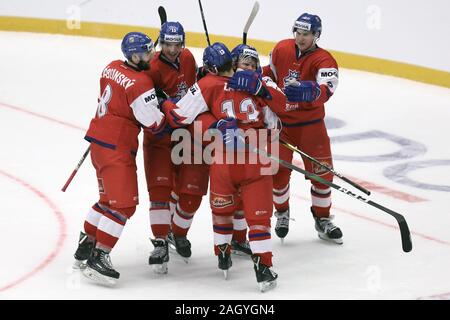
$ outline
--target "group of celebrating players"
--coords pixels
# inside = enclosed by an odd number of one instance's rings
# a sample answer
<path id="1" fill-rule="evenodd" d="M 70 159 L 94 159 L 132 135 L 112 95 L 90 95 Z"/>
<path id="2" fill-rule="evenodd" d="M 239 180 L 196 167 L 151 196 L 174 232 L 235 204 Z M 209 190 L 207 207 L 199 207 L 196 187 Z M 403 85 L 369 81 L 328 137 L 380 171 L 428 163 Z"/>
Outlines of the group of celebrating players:
<path id="1" fill-rule="evenodd" d="M 75 255 L 75 267 L 81 269 L 85 276 L 100 283 L 114 284 L 119 277 L 111 262 L 109 254 L 117 242 L 128 219 L 134 214 L 138 201 L 136 158 L 140 129 L 144 131 L 143 142 L 144 166 L 150 201 L 149 215 L 154 247 L 148 261 L 156 273 L 168 273 L 169 247 L 186 260 L 191 256 L 191 244 L 187 237 L 193 218 L 209 188 L 214 237 L 214 252 L 226 277 L 232 262 L 232 253 L 247 255 L 252 259 L 258 285 L 263 292 L 275 287 L 278 275 L 272 270 L 271 219 L 274 205 L 277 220 L 274 229 L 279 238 L 284 239 L 289 229 L 290 169 L 282 166 L 265 174 L 271 163 L 264 158 L 264 152 L 253 162 L 222 161 L 236 158 L 239 153 L 249 160 L 251 154 L 277 145 L 278 136 L 332 168 L 330 142 L 324 122 L 324 103 L 332 96 L 338 85 L 338 66 L 331 54 L 316 45 L 323 29 L 319 16 L 303 13 L 292 26 L 293 38 L 280 41 L 271 52 L 269 66 L 261 66 L 257 49 L 242 43 L 230 51 L 225 44 L 217 42 L 204 49 L 202 67 L 198 68 L 193 55 L 185 46 L 185 31 L 179 22 L 164 22 L 159 35 L 160 51 L 155 52 L 155 43 L 146 35 L 137 31 L 129 33 L 123 38 L 121 47 L 126 60 L 112 61 L 101 73 L 98 109 L 84 138 L 91 143 L 91 159 L 96 172 L 100 197 L 88 212 Z M 219 133 L 221 148 L 215 149 L 214 161 L 187 161 L 175 165 L 173 160 L 174 134 L 179 128 L 195 131 Z M 311 211 L 319 237 L 342 245 L 342 231 L 331 221 L 331 188 L 311 179 Z M 308 159 L 303 157 L 304 169 L 332 182 L 332 174 Z M 280 159 L 292 163 L 293 151 L 281 145 L 278 151 Z M 256 139 L 258 149 L 248 142 L 249 131 L 260 133 L 267 130 L 269 135 Z M 193 147 L 184 151 L 183 158 L 193 160 L 197 149 Z M 209 142 L 191 140 L 192 145 L 200 143 L 200 150 L 207 147 Z"/>

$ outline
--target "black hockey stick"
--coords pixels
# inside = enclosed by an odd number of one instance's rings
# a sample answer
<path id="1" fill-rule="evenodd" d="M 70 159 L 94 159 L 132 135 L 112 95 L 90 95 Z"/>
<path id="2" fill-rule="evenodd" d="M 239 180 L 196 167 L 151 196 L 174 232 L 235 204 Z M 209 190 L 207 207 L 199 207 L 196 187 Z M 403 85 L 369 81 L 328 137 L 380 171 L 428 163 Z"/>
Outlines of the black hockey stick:
<path id="1" fill-rule="evenodd" d="M 404 216 L 375 202 L 365 198 L 320 177 L 298 167 L 288 162 L 278 158 L 268 153 L 263 150 L 257 148 L 246 144 L 251 151 L 261 155 L 266 156 L 273 160 L 290 169 L 298 172 L 313 180 L 328 186 L 343 193 L 383 211 L 394 217 L 398 223 L 401 235 L 402 247 L 404 252 L 410 252 L 412 249 L 412 242 L 410 233 L 409 228 Z"/>
<path id="2" fill-rule="evenodd" d="M 202 19 L 205 32 L 207 40 L 208 46 L 210 46 L 211 45 L 208 32 L 206 23 L 204 13 L 202 6 L 201 0 L 198 0 L 199 5 Z"/>
<path id="3" fill-rule="evenodd" d="M 260 2 L 256 1 L 248 18 L 246 25 L 244 26 L 243 37 L 243 44 L 246 44 L 247 42 L 247 34 L 250 27 L 259 10 L 259 3 Z"/>
<path id="4" fill-rule="evenodd" d="M 368 195 L 370 195 L 370 191 L 349 179 L 333 169 L 322 163 L 313 157 L 307 154 L 301 150 L 289 143 L 281 139 L 280 138 L 280 143 L 287 148 L 295 152 L 296 152 L 305 157 L 311 161 L 317 164 L 339 178 Z"/>
<path id="5" fill-rule="evenodd" d="M 160 19 L 161 23 L 161 27 L 166 21 L 167 23 L 167 15 L 165 10 L 163 6 L 159 6 L 158 8 L 158 12 Z M 159 35 L 155 42 L 155 48 L 158 45 L 159 39 Z"/>
<path id="6" fill-rule="evenodd" d="M 70 176 L 61 190 L 63 192 L 65 192 L 67 188 L 73 179 L 77 172 L 88 155 L 90 151 L 90 144 L 89 146 L 84 153 L 82 157 L 75 168 Z"/>

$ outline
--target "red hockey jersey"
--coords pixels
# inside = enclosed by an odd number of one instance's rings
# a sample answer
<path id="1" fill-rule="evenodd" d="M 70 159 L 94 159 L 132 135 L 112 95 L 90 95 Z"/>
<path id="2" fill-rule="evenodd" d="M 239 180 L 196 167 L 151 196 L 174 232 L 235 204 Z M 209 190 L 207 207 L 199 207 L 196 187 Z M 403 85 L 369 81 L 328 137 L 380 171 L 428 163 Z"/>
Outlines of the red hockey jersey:
<path id="1" fill-rule="evenodd" d="M 165 115 L 158 110 L 158 103 L 152 81 L 149 77 L 120 60 L 117 60 L 110 63 L 102 72 L 100 80 L 100 96 L 98 100 L 98 107 L 95 117 L 91 120 L 89 128 L 84 139 L 111 149 L 115 149 L 130 150 L 134 152 L 138 150 L 138 136 L 141 126 L 147 127 L 145 129 L 155 133 L 160 131 L 163 127 L 165 123 Z"/>
<path id="2" fill-rule="evenodd" d="M 287 39 L 279 42 L 272 51 L 270 59 L 270 65 L 263 68 L 263 74 L 270 77 L 276 82 L 279 87 L 284 89 L 285 84 L 289 79 L 293 78 L 299 81 L 306 80 L 315 81 L 320 85 L 321 91 L 320 98 L 313 102 L 294 103 L 288 102 L 285 107 L 286 114 L 279 116 L 286 127 L 305 124 L 319 120 L 324 118 L 325 114 L 324 107 L 324 103 L 329 99 L 336 89 L 338 84 L 338 68 L 337 63 L 328 51 L 318 47 L 314 50 L 298 57 L 298 51 L 294 39 Z"/>
<path id="3" fill-rule="evenodd" d="M 181 52 L 178 58 L 179 60 L 177 64 L 172 63 L 166 60 L 161 56 L 161 52 L 156 53 L 151 62 L 151 66 L 149 74 L 153 81 L 156 88 L 159 88 L 163 90 L 172 98 L 181 99 L 186 93 L 189 87 L 195 84 L 197 68 L 195 60 L 191 52 L 185 48 Z"/>
<path id="4" fill-rule="evenodd" d="M 277 117 L 267 105 L 266 101 L 261 98 L 249 95 L 248 93 L 236 91 L 227 88 L 228 77 L 219 76 L 208 74 L 188 89 L 188 92 L 176 105 L 167 100 L 164 104 L 165 111 L 168 121 L 172 127 L 179 127 L 187 125 L 193 122 L 199 114 L 209 111 L 213 115 L 215 119 L 220 119 L 230 117 L 238 120 L 238 125 L 241 129 L 245 130 L 249 128 L 262 128 L 267 127 L 272 128 L 276 127 Z"/>

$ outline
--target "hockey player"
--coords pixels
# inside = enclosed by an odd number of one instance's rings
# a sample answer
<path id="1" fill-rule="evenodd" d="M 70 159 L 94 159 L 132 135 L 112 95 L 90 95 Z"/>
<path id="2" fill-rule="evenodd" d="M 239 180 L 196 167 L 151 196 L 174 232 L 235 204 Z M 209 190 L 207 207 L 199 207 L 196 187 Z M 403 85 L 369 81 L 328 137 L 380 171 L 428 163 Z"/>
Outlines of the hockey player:
<path id="1" fill-rule="evenodd" d="M 239 255 L 250 255 L 252 254 L 248 240 L 246 240 L 247 226 L 242 208 L 242 204 L 239 199 L 237 202 L 237 209 L 234 215 L 233 222 L 233 236 L 231 244 L 232 252 Z M 247 70 L 256 71 L 260 69 L 260 65 L 258 53 L 255 48 L 244 44 L 240 44 L 234 48 L 231 52 L 233 68 L 234 71 L 238 71 Z"/>
<path id="2" fill-rule="evenodd" d="M 249 238 L 257 281 L 262 291 L 268 290 L 276 285 L 277 274 L 272 271 L 272 259 L 270 225 L 270 218 L 272 213 L 271 192 L 273 178 L 269 175 L 261 175 L 262 164 L 259 160 L 256 164 L 233 164 L 214 162 L 210 167 L 211 184 L 210 189 L 210 203 L 213 215 L 214 243 L 215 253 L 218 257 L 218 266 L 226 274 L 232 263 L 230 255 L 233 229 L 233 216 L 236 209 L 236 197 L 239 191 L 247 223 L 249 227 Z M 226 88 L 228 81 L 233 74 L 231 53 L 223 43 L 215 43 L 205 49 L 203 56 L 203 63 L 210 73 L 204 77 L 191 87 L 186 95 L 176 104 L 169 101 L 164 102 L 162 107 L 172 127 L 180 127 L 188 125 L 194 121 L 199 114 L 210 112 L 217 121 L 212 125 L 222 131 L 225 143 L 230 142 L 227 128 L 234 132 L 238 127 L 246 130 L 252 128 L 257 130 L 265 128 L 264 123 L 270 128 L 276 126 L 277 118 L 260 98 L 250 96 L 246 93 L 230 90 Z M 262 87 L 261 81 L 257 77 L 253 79 L 252 86 L 260 91 Z"/>
<path id="3" fill-rule="evenodd" d="M 150 254 L 149 263 L 157 273 L 167 273 L 168 250 L 168 239 L 176 247 L 176 251 L 183 257 L 187 258 L 191 257 L 191 245 L 186 236 L 194 215 L 200 204 L 203 194 L 207 193 L 208 175 L 208 166 L 197 165 L 173 166 L 171 160 L 171 141 L 169 133 L 161 137 L 148 134 L 144 134 L 144 164 L 151 203 L 150 212 L 150 221 L 153 234 L 155 238 L 152 242 L 156 249 Z M 157 52 L 151 63 L 149 74 L 158 90 L 163 90 L 173 101 L 177 101 L 186 94 L 188 88 L 195 83 L 197 67 L 193 55 L 185 46 L 185 33 L 182 25 L 178 22 L 167 22 L 162 25 L 159 37 L 162 51 Z M 159 170 L 152 170 L 156 166 Z M 170 234 L 171 229 L 175 237 Z M 169 211 L 169 205 L 173 208 Z"/>
<path id="4" fill-rule="evenodd" d="M 338 84 L 338 67 L 336 61 L 329 52 L 317 46 L 318 41 L 322 31 L 321 19 L 316 15 L 304 13 L 296 20 L 292 29 L 295 38 L 280 41 L 273 50 L 270 57 L 270 65 L 263 68 L 264 74 L 270 76 L 284 91 L 289 101 L 286 106 L 286 115 L 282 116 L 284 139 L 328 166 L 332 167 L 332 158 L 329 139 L 324 121 L 325 112 L 324 105 L 334 93 Z M 327 186 L 311 180 L 311 193 L 312 203 L 311 210 L 319 237 L 339 244 L 343 243 L 341 230 L 333 223 L 330 215 L 331 201 L 331 189 Z M 277 223 L 275 229 L 277 236 L 283 239 L 288 234 L 290 217 L 289 202 L 289 185 L 291 170 L 282 167 L 274 177 L 273 199 L 276 210 Z M 333 175 L 307 159 L 303 158 L 305 169 L 332 182 Z M 291 150 L 281 147 L 280 152 L 281 159 L 291 162 L 293 155 Z"/>
<path id="5" fill-rule="evenodd" d="M 119 273 L 113 267 L 109 255 L 118 240 L 127 221 L 134 214 L 138 201 L 138 189 L 135 157 L 138 149 L 138 135 L 142 127 L 153 135 L 162 130 L 165 124 L 165 118 L 158 108 L 158 103 L 153 83 L 142 71 L 149 68 L 149 63 L 154 54 L 154 44 L 148 36 L 139 32 L 132 32 L 125 35 L 122 41 L 121 48 L 127 61 L 116 60 L 110 63 L 102 72 L 100 80 L 100 94 L 97 112 L 95 116 L 91 121 L 85 139 L 91 143 L 91 159 L 96 172 L 100 197 L 98 202 L 94 204 L 90 210 L 84 223 L 84 231 L 80 235 L 79 244 L 74 256 L 78 267 L 84 267 L 84 262 L 87 260 L 83 273 L 88 278 L 107 284 L 114 284 L 119 277 Z"/>

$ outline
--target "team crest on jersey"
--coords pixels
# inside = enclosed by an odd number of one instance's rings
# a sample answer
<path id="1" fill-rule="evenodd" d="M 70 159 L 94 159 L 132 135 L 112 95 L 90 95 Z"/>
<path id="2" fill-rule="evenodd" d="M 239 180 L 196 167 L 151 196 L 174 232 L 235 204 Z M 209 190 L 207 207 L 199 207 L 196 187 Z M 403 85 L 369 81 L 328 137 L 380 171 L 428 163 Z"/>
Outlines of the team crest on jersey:
<path id="1" fill-rule="evenodd" d="M 234 204 L 234 202 L 233 195 L 222 195 L 216 194 L 211 192 L 211 197 L 210 201 L 212 206 L 215 208 L 223 208 Z"/>
<path id="2" fill-rule="evenodd" d="M 177 85 L 177 90 L 176 97 L 178 100 L 182 98 L 187 93 L 188 89 L 187 83 L 184 81 Z"/>
<path id="3" fill-rule="evenodd" d="M 291 80 L 300 80 L 300 75 L 299 71 L 295 70 L 293 70 L 289 69 L 288 74 L 287 76 L 283 78 L 284 86 L 285 88 L 288 85 Z"/>

